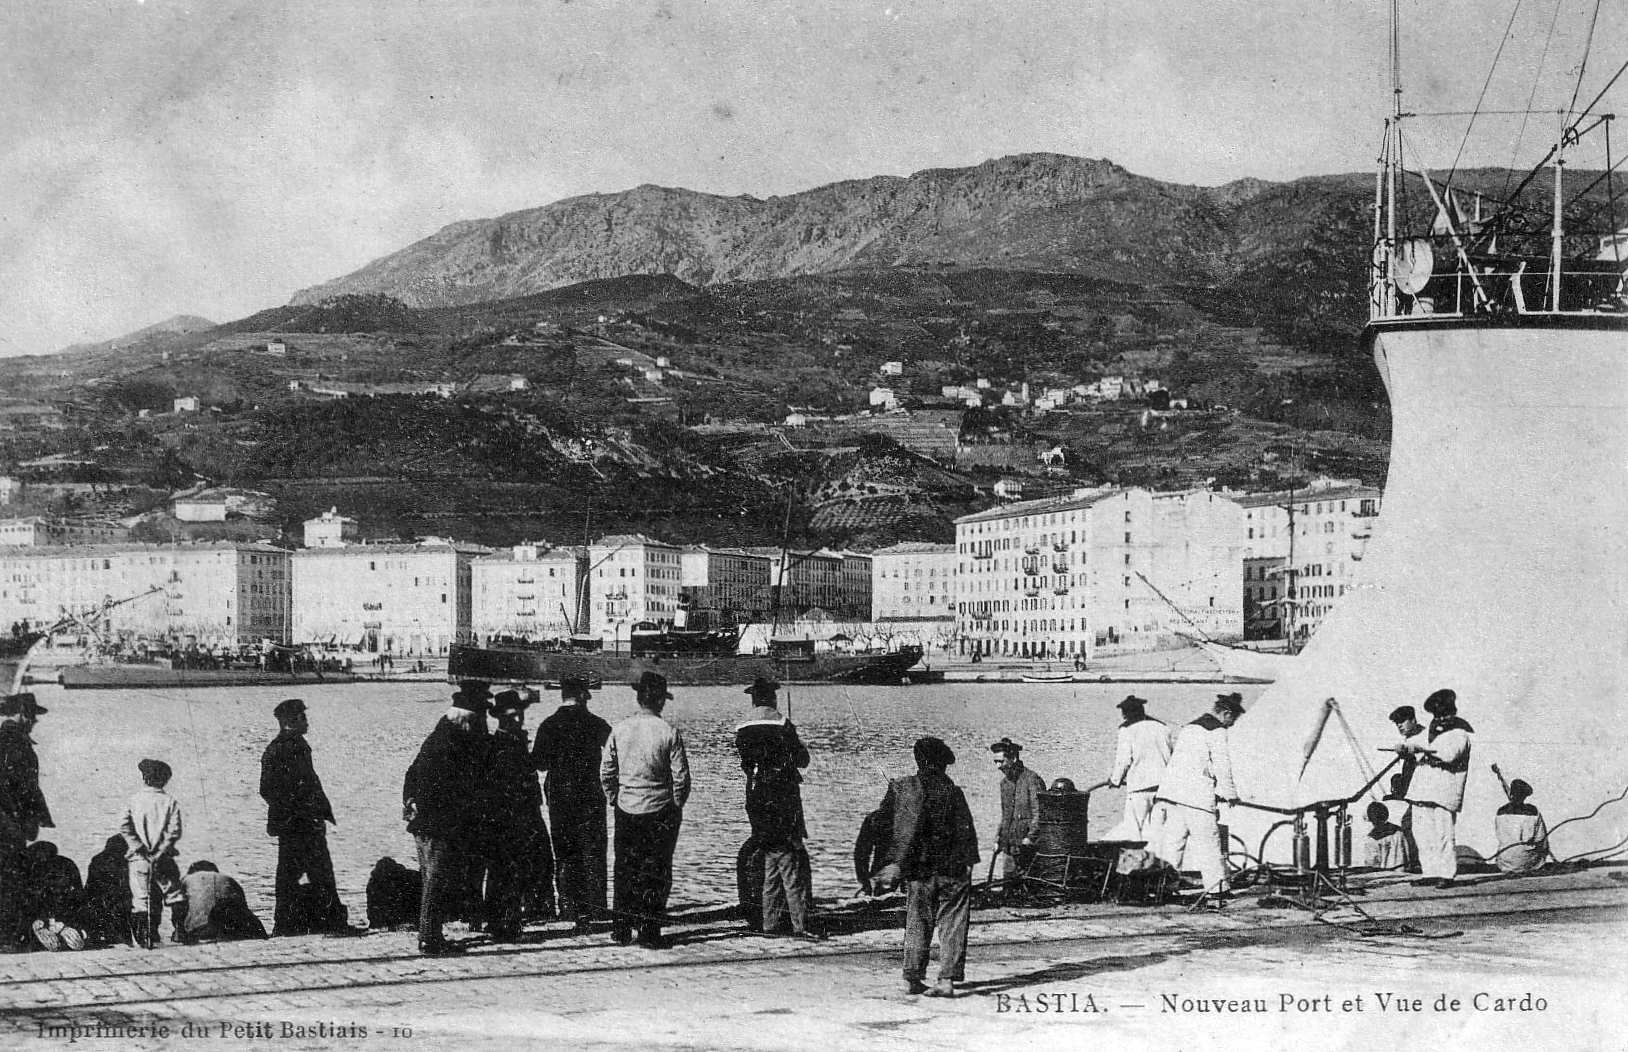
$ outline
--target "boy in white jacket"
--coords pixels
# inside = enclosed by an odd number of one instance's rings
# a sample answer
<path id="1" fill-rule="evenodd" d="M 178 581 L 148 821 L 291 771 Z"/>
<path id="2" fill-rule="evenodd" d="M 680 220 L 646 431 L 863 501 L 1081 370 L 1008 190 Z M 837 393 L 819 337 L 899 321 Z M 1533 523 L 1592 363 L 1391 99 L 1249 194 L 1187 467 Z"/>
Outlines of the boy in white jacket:
<path id="1" fill-rule="evenodd" d="M 156 885 L 170 909 L 175 941 L 184 941 L 185 895 L 176 857 L 177 844 L 183 831 L 179 803 L 164 790 L 172 774 L 170 766 L 160 760 L 142 759 L 138 765 L 144 785 L 130 800 L 121 818 L 120 832 L 127 845 L 132 907 L 132 927 L 136 944 L 149 949 L 157 940 L 158 916 L 151 911 L 150 888 Z"/>

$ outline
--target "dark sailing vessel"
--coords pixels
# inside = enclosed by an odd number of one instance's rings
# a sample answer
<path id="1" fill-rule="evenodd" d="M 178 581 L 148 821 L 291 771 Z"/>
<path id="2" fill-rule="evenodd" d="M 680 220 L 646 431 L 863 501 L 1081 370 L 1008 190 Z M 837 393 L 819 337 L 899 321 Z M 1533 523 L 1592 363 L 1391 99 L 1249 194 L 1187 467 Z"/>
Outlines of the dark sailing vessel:
<path id="1" fill-rule="evenodd" d="M 459 644 L 451 647 L 448 678 L 539 684 L 558 681 L 565 676 L 580 676 L 597 683 L 634 681 L 645 671 L 660 672 L 673 686 L 748 685 L 760 675 L 791 683 L 899 684 L 922 657 L 921 647 L 909 646 L 886 652 L 815 652 L 813 640 L 774 640 L 766 654 L 738 654 L 739 632 L 731 630 L 691 630 L 644 623 L 634 628 L 628 651 L 607 652 L 596 646 L 598 640 L 577 640 L 567 645 L 501 643 L 483 647 Z"/>

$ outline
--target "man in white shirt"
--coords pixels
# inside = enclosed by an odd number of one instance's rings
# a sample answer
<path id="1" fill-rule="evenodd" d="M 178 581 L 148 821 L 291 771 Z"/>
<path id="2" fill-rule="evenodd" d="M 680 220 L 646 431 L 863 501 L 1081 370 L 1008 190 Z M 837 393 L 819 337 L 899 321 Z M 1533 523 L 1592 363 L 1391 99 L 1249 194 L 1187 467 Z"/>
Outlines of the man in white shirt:
<path id="1" fill-rule="evenodd" d="M 1200 871 L 1204 892 L 1214 897 L 1217 905 L 1228 880 L 1218 820 L 1218 799 L 1234 805 L 1239 800 L 1232 776 L 1227 731 L 1244 711 L 1240 694 L 1219 694 L 1210 711 L 1181 729 L 1155 799 L 1165 805 L 1155 855 L 1179 870 L 1188 861 Z"/>
<path id="2" fill-rule="evenodd" d="M 1418 760 L 1406 793 L 1412 816 L 1412 832 L 1417 845 L 1422 878 L 1414 883 L 1445 888 L 1453 886 L 1457 869 L 1456 817 L 1462 806 L 1470 760 L 1472 727 L 1457 715 L 1455 691 L 1443 688 L 1430 695 L 1423 707 L 1433 717 L 1423 745 L 1412 739 L 1397 746 L 1398 752 Z"/>
<path id="3" fill-rule="evenodd" d="M 623 946 L 633 941 L 632 928 L 637 921 L 639 946 L 658 950 L 669 945 L 661 934 L 662 917 L 672 885 L 672 861 L 682 819 L 682 810 L 690 791 L 690 773 L 685 745 L 680 730 L 660 717 L 666 702 L 672 698 L 664 675 L 646 671 L 634 686 L 640 711 L 615 725 L 603 751 L 599 777 L 607 800 L 615 807 L 613 940 Z"/>
<path id="4" fill-rule="evenodd" d="M 1172 737 L 1167 725 L 1145 713 L 1145 700 L 1130 694 L 1118 704 L 1123 720 L 1118 732 L 1115 762 L 1108 780 L 1109 787 L 1126 789 L 1124 820 L 1107 835 L 1109 840 L 1149 840 L 1151 831 L 1149 827 L 1156 794 L 1172 753 Z"/>

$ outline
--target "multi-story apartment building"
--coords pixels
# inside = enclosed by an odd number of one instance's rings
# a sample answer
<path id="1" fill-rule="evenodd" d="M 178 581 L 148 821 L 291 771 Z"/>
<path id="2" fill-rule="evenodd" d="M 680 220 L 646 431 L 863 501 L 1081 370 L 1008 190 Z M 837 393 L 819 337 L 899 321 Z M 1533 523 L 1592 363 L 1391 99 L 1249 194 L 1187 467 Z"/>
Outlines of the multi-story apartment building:
<path id="1" fill-rule="evenodd" d="M 1309 638 L 1352 584 L 1380 509 L 1382 490 L 1347 480 L 1319 479 L 1300 489 L 1234 496 L 1244 513 L 1244 569 L 1243 592 L 1246 637 L 1252 638 Z"/>
<path id="2" fill-rule="evenodd" d="M 293 553 L 293 641 L 353 646 L 366 652 L 421 656 L 444 656 L 452 643 L 471 641 L 472 561 L 491 550 L 443 542 L 423 542 L 308 548 Z"/>
<path id="3" fill-rule="evenodd" d="M 634 626 L 641 623 L 670 624 L 678 610 L 682 586 L 682 559 L 680 547 L 639 534 L 607 535 L 588 547 L 586 585 L 588 614 L 587 631 L 602 638 L 609 649 L 624 647 Z"/>
<path id="4" fill-rule="evenodd" d="M 843 551 L 841 555 L 841 584 L 835 612 L 841 619 L 868 622 L 873 619 L 873 605 L 874 593 L 873 576 L 874 570 L 872 556 L 866 553 Z"/>
<path id="5" fill-rule="evenodd" d="M 878 550 L 872 554 L 872 606 L 874 621 L 895 620 L 954 619 L 958 555 L 956 545 L 907 542 Z"/>
<path id="6" fill-rule="evenodd" d="M 1038 657 L 1090 657 L 1097 648 L 1152 649 L 1175 641 L 1178 630 L 1237 635 L 1243 627 L 1238 588 L 1241 566 L 1241 511 L 1229 499 L 1205 492 L 1162 494 L 1134 490 L 1078 490 L 1070 496 L 1006 505 L 957 519 L 958 632 L 963 652 Z"/>
<path id="7" fill-rule="evenodd" d="M 846 621 L 869 621 L 871 614 L 871 572 L 869 556 L 862 553 L 833 551 L 824 549 L 799 551 L 759 546 L 746 551 L 770 561 L 771 589 L 778 588 L 778 602 L 771 596 L 771 619 L 787 622 L 801 619 L 816 611 L 833 618 Z"/>
<path id="8" fill-rule="evenodd" d="M 689 605 L 689 628 L 714 628 L 767 621 L 770 617 L 771 560 L 766 556 L 738 549 L 714 548 L 706 546 L 686 546 L 681 553 L 681 581 L 682 595 Z"/>
<path id="9" fill-rule="evenodd" d="M 290 640 L 290 552 L 264 543 L 217 542 L 174 545 L 97 545 L 19 549 L 0 556 L 0 623 L 27 621 L 35 625 L 48 625 L 65 615 L 83 615 L 100 609 L 110 601 L 128 599 L 91 619 L 92 626 L 108 644 L 141 642 L 213 646 Z"/>
<path id="10" fill-rule="evenodd" d="M 576 630 L 583 617 L 579 602 L 581 579 L 588 559 L 585 548 L 549 548 L 536 544 L 522 544 L 471 560 L 471 629 L 477 641 L 486 644 L 503 637 L 536 640 L 566 638 Z"/>

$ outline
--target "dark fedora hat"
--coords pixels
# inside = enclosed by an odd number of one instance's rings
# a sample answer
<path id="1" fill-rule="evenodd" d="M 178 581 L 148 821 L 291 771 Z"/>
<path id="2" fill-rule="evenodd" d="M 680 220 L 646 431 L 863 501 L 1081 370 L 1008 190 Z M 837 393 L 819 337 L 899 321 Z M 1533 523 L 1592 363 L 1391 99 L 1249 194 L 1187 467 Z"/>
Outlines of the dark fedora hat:
<path id="1" fill-rule="evenodd" d="M 1233 692 L 1234 693 L 1218 694 L 1214 707 L 1218 711 L 1229 711 L 1237 715 L 1242 715 L 1245 711 L 1241 693 Z"/>
<path id="2" fill-rule="evenodd" d="M 49 710 L 38 704 L 36 697 L 32 692 L 23 692 L 9 695 L 0 701 L 0 716 L 10 716 L 27 714 L 38 715 L 47 713 Z"/>
<path id="3" fill-rule="evenodd" d="M 1146 700 L 1133 694 L 1125 697 L 1122 701 L 1118 702 L 1116 707 L 1122 710 L 1129 710 L 1134 709 L 1139 711 L 1145 708 Z"/>
<path id="4" fill-rule="evenodd" d="M 490 707 L 491 692 L 489 684 L 483 681 L 469 680 L 460 683 L 458 691 L 452 695 L 452 708 L 478 713 L 486 712 Z"/>
<path id="5" fill-rule="evenodd" d="M 743 693 L 755 697 L 761 694 L 767 694 L 772 695 L 776 694 L 781 685 L 779 681 L 760 673 L 754 680 L 751 685 L 746 688 Z"/>
<path id="6" fill-rule="evenodd" d="M 1016 756 L 1021 753 L 1023 746 L 1010 740 L 1009 738 L 1003 737 L 1002 739 L 994 743 L 990 747 L 990 752 L 1012 756 Z"/>
<path id="7" fill-rule="evenodd" d="M 559 682 L 559 689 L 563 697 L 580 697 L 590 695 L 592 684 L 588 677 L 581 675 L 564 675 Z"/>
<path id="8" fill-rule="evenodd" d="M 651 671 L 645 671 L 636 682 L 631 685 L 639 697 L 654 696 L 671 700 L 673 696 L 668 689 L 668 682 L 664 675 Z"/>

